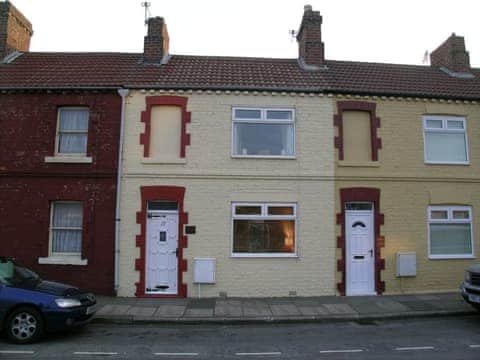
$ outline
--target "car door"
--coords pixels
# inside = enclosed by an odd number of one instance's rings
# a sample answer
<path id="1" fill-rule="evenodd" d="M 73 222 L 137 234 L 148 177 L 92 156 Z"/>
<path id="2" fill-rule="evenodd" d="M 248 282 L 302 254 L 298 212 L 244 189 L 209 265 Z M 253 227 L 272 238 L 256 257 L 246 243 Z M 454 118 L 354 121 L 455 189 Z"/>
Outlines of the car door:
<path id="1" fill-rule="evenodd" d="M 1 279 L 0 282 L 0 327 L 1 329 L 1 324 L 3 324 L 4 317 L 6 312 L 7 304 L 5 299 L 4 296 L 5 290 L 4 292 L 5 285 L 2 281 Z"/>

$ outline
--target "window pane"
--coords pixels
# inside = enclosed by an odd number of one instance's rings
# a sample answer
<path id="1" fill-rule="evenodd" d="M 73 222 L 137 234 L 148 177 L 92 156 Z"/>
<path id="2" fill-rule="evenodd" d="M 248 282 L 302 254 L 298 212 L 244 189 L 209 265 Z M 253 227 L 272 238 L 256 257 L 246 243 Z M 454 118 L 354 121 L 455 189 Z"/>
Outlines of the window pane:
<path id="1" fill-rule="evenodd" d="M 247 109 L 236 109 L 235 112 L 235 118 L 238 119 L 261 119 L 261 110 Z"/>
<path id="2" fill-rule="evenodd" d="M 268 215 L 294 215 L 294 208 L 290 206 L 269 206 L 268 209 Z"/>
<path id="3" fill-rule="evenodd" d="M 463 121 L 453 120 L 448 120 L 447 123 L 447 128 L 452 129 L 463 129 L 464 127 Z"/>
<path id="4" fill-rule="evenodd" d="M 295 253 L 295 224 L 294 220 L 234 220 L 234 238 L 233 251 L 236 253 Z"/>
<path id="5" fill-rule="evenodd" d="M 255 155 L 278 156 L 292 156 L 294 153 L 294 129 L 292 124 L 260 124 L 238 123 L 234 125 L 235 146 L 234 153 L 237 155 Z"/>
<path id="6" fill-rule="evenodd" d="M 87 134 L 59 134 L 59 146 L 58 153 L 86 153 L 87 138 Z"/>
<path id="7" fill-rule="evenodd" d="M 272 120 L 292 120 L 292 111 L 282 110 L 267 110 L 267 119 Z"/>
<path id="8" fill-rule="evenodd" d="M 235 214 L 238 215 L 261 215 L 261 207 L 259 206 L 236 206 L 235 209 Z"/>
<path id="9" fill-rule="evenodd" d="M 453 162 L 463 162 L 467 161 L 465 137 L 464 133 L 439 133 L 425 132 L 426 159 L 428 161 Z"/>
<path id="10" fill-rule="evenodd" d="M 426 127 L 429 128 L 442 128 L 442 124 L 443 124 L 442 120 L 426 120 Z"/>
<path id="11" fill-rule="evenodd" d="M 81 228 L 83 220 L 82 207 L 82 203 L 55 203 L 53 213 L 53 227 L 72 228 Z"/>
<path id="12" fill-rule="evenodd" d="M 52 247 L 52 252 L 57 253 L 81 253 L 81 230 L 53 230 Z"/>
<path id="13" fill-rule="evenodd" d="M 448 212 L 445 210 L 431 210 L 430 214 L 430 218 L 433 219 L 447 219 L 448 217 Z"/>
<path id="14" fill-rule="evenodd" d="M 372 210 L 372 203 L 346 203 L 345 205 L 345 209 L 348 210 Z"/>
<path id="15" fill-rule="evenodd" d="M 149 201 L 148 204 L 148 209 L 151 210 L 159 210 L 170 211 L 174 211 L 178 209 L 178 205 L 177 202 L 167 201 Z"/>
<path id="16" fill-rule="evenodd" d="M 59 124 L 59 130 L 62 131 L 67 130 L 88 131 L 88 109 L 60 109 Z"/>
<path id="17" fill-rule="evenodd" d="M 431 255 L 454 255 L 459 254 L 468 255 L 472 255 L 471 235 L 470 224 L 430 224 L 430 239 Z"/>
<path id="18" fill-rule="evenodd" d="M 453 213 L 453 219 L 468 219 L 470 218 L 469 211 L 465 210 L 454 210 Z"/>

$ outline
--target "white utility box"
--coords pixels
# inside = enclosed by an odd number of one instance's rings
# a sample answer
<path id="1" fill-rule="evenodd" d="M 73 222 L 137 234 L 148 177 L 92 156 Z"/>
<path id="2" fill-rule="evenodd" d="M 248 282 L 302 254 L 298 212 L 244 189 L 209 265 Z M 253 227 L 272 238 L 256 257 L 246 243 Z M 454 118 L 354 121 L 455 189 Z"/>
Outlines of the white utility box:
<path id="1" fill-rule="evenodd" d="M 214 284 L 215 282 L 216 262 L 216 258 L 194 258 L 193 275 L 193 282 L 200 284 Z"/>
<path id="2" fill-rule="evenodd" d="M 417 271 L 416 260 L 416 252 L 398 252 L 396 255 L 397 277 L 411 277 L 416 276 Z"/>

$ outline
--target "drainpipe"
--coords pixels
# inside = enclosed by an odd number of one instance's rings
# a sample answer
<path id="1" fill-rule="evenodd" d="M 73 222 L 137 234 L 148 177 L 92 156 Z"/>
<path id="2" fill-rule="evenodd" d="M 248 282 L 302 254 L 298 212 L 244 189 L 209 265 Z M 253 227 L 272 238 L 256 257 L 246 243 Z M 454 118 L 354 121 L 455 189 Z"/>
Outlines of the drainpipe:
<path id="1" fill-rule="evenodd" d="M 115 234 L 114 257 L 114 291 L 117 296 L 119 284 L 119 256 L 120 252 L 119 245 L 120 223 L 120 205 L 121 189 L 123 154 L 124 133 L 125 119 L 125 112 L 126 98 L 129 94 L 129 90 L 120 88 L 118 92 L 122 99 L 121 109 L 120 128 L 119 142 L 118 155 L 118 161 L 116 197 L 115 220 Z"/>

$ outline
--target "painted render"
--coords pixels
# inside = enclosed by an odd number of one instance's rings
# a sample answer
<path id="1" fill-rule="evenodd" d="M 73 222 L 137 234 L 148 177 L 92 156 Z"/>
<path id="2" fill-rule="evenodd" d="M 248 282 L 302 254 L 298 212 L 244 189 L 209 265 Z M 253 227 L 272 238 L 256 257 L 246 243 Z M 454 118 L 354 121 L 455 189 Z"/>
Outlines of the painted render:
<path id="1" fill-rule="evenodd" d="M 294 293 L 300 296 L 335 295 L 334 276 L 335 244 L 334 235 L 333 162 L 331 118 L 333 114 L 332 102 L 328 98 L 278 94 L 254 95 L 201 92 L 169 93 L 133 91 L 127 100 L 123 175 L 121 205 L 121 218 L 119 296 L 134 296 L 140 276 L 135 267 L 135 261 L 140 255 L 135 241 L 141 227 L 136 223 L 136 215 L 141 209 L 140 187 L 149 186 L 177 186 L 185 188 L 184 211 L 188 212 L 188 223 L 197 227 L 196 234 L 188 235 L 188 245 L 184 251 L 187 268 L 183 278 L 189 297 L 197 296 L 198 289 L 192 282 L 193 257 L 212 257 L 217 259 L 216 285 L 202 285 L 202 296 L 212 297 L 224 294 L 231 296 L 287 296 Z M 231 220 L 231 202 L 297 202 L 297 258 L 232 258 Z M 231 157 L 232 110 L 233 106 L 294 108 L 296 116 L 296 159 L 240 159 Z M 144 124 L 140 120 L 140 113 L 144 111 L 147 96 L 186 96 L 188 110 L 191 114 L 191 121 L 187 129 L 190 134 L 190 146 L 186 147 L 185 163 L 152 163 L 144 160 L 139 137 L 144 131 Z"/>
<path id="2" fill-rule="evenodd" d="M 355 99 L 376 104 L 376 113 L 382 125 L 378 128 L 378 135 L 382 143 L 377 162 L 346 163 L 338 160 L 338 151 L 336 151 L 335 184 L 335 206 L 337 214 L 341 212 L 340 203 L 340 189 L 364 187 L 380 189 L 380 211 L 384 216 L 384 223 L 380 228 L 380 236 L 384 237 L 384 246 L 380 251 L 385 263 L 385 269 L 380 271 L 381 279 L 385 285 L 385 294 L 402 293 L 446 291 L 455 291 L 466 267 L 478 261 L 477 259 L 428 259 L 428 229 L 427 210 L 429 205 L 466 205 L 472 207 L 472 220 L 474 255 L 480 254 L 480 243 L 477 232 L 480 226 L 480 220 L 477 214 L 480 204 L 480 196 L 478 192 L 480 173 L 480 125 L 477 120 L 480 116 L 480 107 L 476 103 L 433 100 L 426 99 L 376 98 Z M 425 164 L 424 159 L 423 129 L 422 116 L 428 114 L 465 116 L 466 120 L 470 165 L 441 165 Z M 396 278 L 396 252 L 413 251 L 417 256 L 417 275 L 413 277 Z M 336 275 L 337 284 L 341 283 L 342 272 L 338 271 Z M 344 97 L 337 97 L 333 102 L 350 100 Z M 343 257 L 337 248 L 337 262 Z M 341 233 L 341 228 L 339 224 L 336 231 L 338 237 Z"/>

